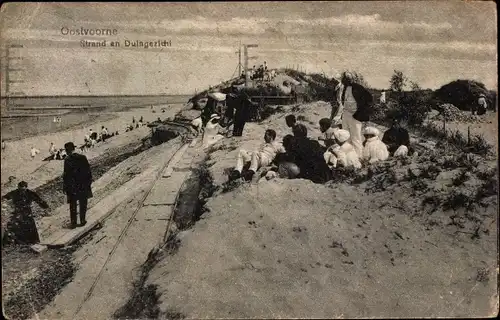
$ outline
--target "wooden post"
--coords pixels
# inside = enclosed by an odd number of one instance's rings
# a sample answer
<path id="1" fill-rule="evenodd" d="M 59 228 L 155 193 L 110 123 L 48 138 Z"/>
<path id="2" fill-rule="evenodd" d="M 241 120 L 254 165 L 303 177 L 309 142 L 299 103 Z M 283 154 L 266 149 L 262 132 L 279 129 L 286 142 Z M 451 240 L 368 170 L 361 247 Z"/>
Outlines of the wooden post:
<path id="1" fill-rule="evenodd" d="M 470 138 L 470 126 L 468 126 L 468 132 L 467 145 L 470 146 L 470 141 L 471 143 Z"/>

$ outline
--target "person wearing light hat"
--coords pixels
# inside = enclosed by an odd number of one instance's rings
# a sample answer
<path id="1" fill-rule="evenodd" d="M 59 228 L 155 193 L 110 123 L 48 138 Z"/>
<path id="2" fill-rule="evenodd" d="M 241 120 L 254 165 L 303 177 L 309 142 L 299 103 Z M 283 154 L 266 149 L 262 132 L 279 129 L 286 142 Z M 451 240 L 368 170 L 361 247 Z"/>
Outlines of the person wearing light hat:
<path id="1" fill-rule="evenodd" d="M 350 137 L 349 131 L 341 129 L 336 129 L 334 133 L 336 144 L 332 146 L 325 152 L 324 157 L 326 162 L 333 167 L 353 167 L 358 169 L 362 167 L 358 156 L 354 148 L 348 141 Z"/>
<path id="2" fill-rule="evenodd" d="M 203 137 L 203 148 L 207 148 L 211 146 L 216 143 L 224 137 L 223 135 L 219 134 L 220 127 L 219 123 L 220 117 L 219 115 L 214 113 L 210 117 L 210 118 L 205 127 Z"/>
<path id="3" fill-rule="evenodd" d="M 363 150 L 363 159 L 370 163 L 374 163 L 378 161 L 382 161 L 387 160 L 389 156 L 389 152 L 387 146 L 379 139 L 380 132 L 377 128 L 371 127 L 366 127 L 363 133 L 365 137 L 365 144 Z"/>

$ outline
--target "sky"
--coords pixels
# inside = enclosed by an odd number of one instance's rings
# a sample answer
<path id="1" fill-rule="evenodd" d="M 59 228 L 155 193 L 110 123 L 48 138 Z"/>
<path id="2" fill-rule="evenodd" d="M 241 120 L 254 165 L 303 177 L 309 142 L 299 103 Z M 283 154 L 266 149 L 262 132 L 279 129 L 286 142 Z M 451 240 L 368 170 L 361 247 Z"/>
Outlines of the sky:
<path id="1" fill-rule="evenodd" d="M 189 94 L 229 78 L 236 73 L 238 62 L 236 51 L 241 43 L 258 44 L 258 48 L 251 49 L 250 55 L 257 57 L 249 65 L 259 65 L 266 61 L 269 67 L 299 66 L 303 70 L 333 75 L 344 70 L 353 70 L 362 74 L 372 88 L 387 88 L 394 69 L 402 71 L 408 78 L 426 88 L 437 88 L 455 79 L 472 79 L 480 81 L 490 88 L 497 88 L 497 21 L 495 2 L 453 1 L 426 2 L 420 1 L 359 1 L 333 2 L 257 2 L 189 3 L 6 3 L 0 7 L 0 38 L 3 46 L 8 43 L 21 43 L 24 49 L 10 49 L 10 54 L 22 56 L 24 60 L 11 60 L 10 68 L 24 69 L 10 74 L 11 79 L 25 81 L 11 85 L 10 92 L 21 91 L 28 95 Z M 124 40 L 171 40 L 172 46 L 165 48 L 124 48 Z M 62 35 L 61 28 L 82 29 L 117 29 L 117 35 L 105 36 Z M 98 41 L 107 40 L 106 48 L 81 48 L 80 40 Z M 119 41 L 122 47 L 110 48 L 109 41 Z M 5 80 L 2 76 L 2 93 L 5 92 Z M 3 69 L 6 60 L 2 59 Z"/>

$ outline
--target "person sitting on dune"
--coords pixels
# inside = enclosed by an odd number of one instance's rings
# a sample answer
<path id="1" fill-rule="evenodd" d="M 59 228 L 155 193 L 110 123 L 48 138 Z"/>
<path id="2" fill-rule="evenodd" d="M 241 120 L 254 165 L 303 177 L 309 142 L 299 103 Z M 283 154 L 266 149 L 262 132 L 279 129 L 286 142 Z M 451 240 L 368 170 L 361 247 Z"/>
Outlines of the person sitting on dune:
<path id="1" fill-rule="evenodd" d="M 365 139 L 363 150 L 363 160 L 367 160 L 370 164 L 375 162 L 387 160 L 389 156 L 389 152 L 386 145 L 379 139 L 380 132 L 377 128 L 371 127 L 366 127 L 363 133 L 366 140 Z"/>
<path id="2" fill-rule="evenodd" d="M 408 155 L 410 146 L 410 138 L 409 134 L 407 130 L 401 126 L 399 119 L 394 118 L 391 128 L 384 132 L 382 142 L 386 144 L 388 148 L 389 153 L 395 157 L 405 157 Z"/>
<path id="3" fill-rule="evenodd" d="M 244 165 L 250 162 L 250 167 L 244 177 L 247 181 L 251 180 L 259 168 L 269 166 L 276 157 L 278 153 L 285 153 L 286 151 L 282 144 L 275 141 L 276 137 L 276 132 L 271 129 L 265 130 L 264 138 L 264 142 L 257 151 L 249 152 L 241 148 L 239 151 L 236 167 L 232 173 L 231 172 L 230 180 L 234 180 L 240 178 Z"/>
<path id="4" fill-rule="evenodd" d="M 336 130 L 337 129 L 332 127 L 332 121 L 328 118 L 322 118 L 319 122 L 320 130 L 322 134 L 318 139 L 319 141 L 323 141 L 327 149 L 331 147 L 331 146 L 335 144 L 335 136 L 334 134 Z"/>
<path id="5" fill-rule="evenodd" d="M 203 137 L 203 148 L 207 148 L 213 145 L 223 138 L 224 138 L 224 136 L 218 133 L 222 129 L 220 125 L 219 126 L 220 116 L 214 113 L 215 114 L 212 114 L 208 122 L 205 127 Z"/>
<path id="6" fill-rule="evenodd" d="M 325 183 L 331 179 L 331 170 L 325 162 L 324 157 L 325 148 L 318 143 L 318 141 L 312 140 L 307 137 L 307 128 L 302 124 L 296 127 L 293 138 L 288 144 L 287 151 L 287 156 L 290 162 L 296 164 L 300 171 L 300 174 L 296 177 L 310 180 L 315 183 Z"/>
<path id="7" fill-rule="evenodd" d="M 192 120 L 191 125 L 191 126 L 195 131 L 198 136 L 202 131 L 203 129 L 203 123 L 201 117 L 199 117 Z"/>
<path id="8" fill-rule="evenodd" d="M 358 169 L 362 167 L 361 163 L 357 154 L 353 146 L 348 141 L 350 138 L 350 134 L 348 130 L 336 129 L 334 136 L 335 140 L 335 144 L 330 147 L 324 155 L 325 160 L 327 164 L 335 168 L 340 167 L 353 167 Z"/>

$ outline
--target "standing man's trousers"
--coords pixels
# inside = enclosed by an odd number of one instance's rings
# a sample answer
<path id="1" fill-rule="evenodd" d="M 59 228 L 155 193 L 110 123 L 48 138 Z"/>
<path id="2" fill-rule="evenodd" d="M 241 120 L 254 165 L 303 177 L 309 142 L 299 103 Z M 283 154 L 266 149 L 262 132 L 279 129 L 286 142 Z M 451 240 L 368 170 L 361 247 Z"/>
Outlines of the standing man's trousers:
<path id="1" fill-rule="evenodd" d="M 241 119 L 238 119 L 234 121 L 233 132 L 233 136 L 242 136 L 244 127 L 246 123 L 247 122 Z"/>
<path id="2" fill-rule="evenodd" d="M 361 158 L 362 156 L 363 149 L 362 122 L 359 121 L 353 118 L 351 112 L 344 112 L 342 116 L 342 129 L 350 131 L 350 139 L 351 143 L 359 157 Z"/>
<path id="3" fill-rule="evenodd" d="M 76 224 L 77 222 L 77 201 L 79 205 L 79 209 L 80 222 L 82 223 L 87 220 L 86 219 L 86 214 L 88 202 L 88 200 L 86 197 L 78 198 L 70 197 L 69 199 L 70 211 L 70 216 L 71 224 Z"/>

